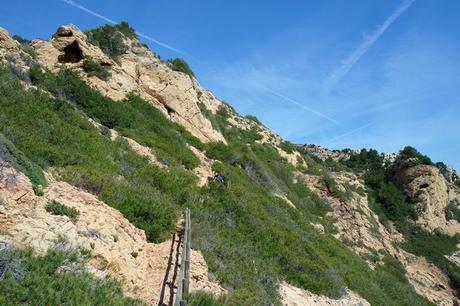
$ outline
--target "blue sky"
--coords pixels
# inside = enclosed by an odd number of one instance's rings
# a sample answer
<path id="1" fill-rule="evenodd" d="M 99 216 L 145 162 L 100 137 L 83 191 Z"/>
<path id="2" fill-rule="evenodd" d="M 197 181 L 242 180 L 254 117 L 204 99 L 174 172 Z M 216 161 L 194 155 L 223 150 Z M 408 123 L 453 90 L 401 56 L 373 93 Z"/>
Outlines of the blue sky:
<path id="1" fill-rule="evenodd" d="M 191 65 L 201 83 L 222 99 L 227 101 L 243 114 L 253 114 L 280 135 L 295 143 L 315 143 L 331 148 L 375 148 L 381 151 L 397 151 L 406 145 L 412 145 L 437 161 L 445 161 L 460 170 L 460 131 L 458 126 L 460 115 L 460 20 L 458 16 L 460 1 L 452 0 L 310 1 L 302 0 L 280 1 L 168 0 L 103 1 L 75 0 L 75 3 L 116 21 L 126 20 L 138 31 L 184 53 L 180 54 L 150 40 L 143 40 L 163 58 L 184 57 Z M 85 30 L 107 22 L 61 0 L 35 1 L 9 1 L 2 4 L 3 14 L 0 24 L 11 32 L 29 38 L 48 38 L 60 24 L 73 23 Z"/>

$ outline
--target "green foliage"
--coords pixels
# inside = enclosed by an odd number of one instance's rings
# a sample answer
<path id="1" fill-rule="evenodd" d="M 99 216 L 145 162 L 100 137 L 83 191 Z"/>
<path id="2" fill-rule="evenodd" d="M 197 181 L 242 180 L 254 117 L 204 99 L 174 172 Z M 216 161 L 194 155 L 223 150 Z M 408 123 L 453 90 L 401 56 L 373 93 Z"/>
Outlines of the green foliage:
<path id="1" fill-rule="evenodd" d="M 370 150 L 362 149 L 359 154 L 353 155 L 348 160 L 344 162 L 347 167 L 359 172 L 364 172 L 364 178 L 368 191 L 370 205 L 374 212 L 378 214 L 382 222 L 386 220 L 397 221 L 402 221 L 408 218 L 414 219 L 416 216 L 413 205 L 407 201 L 406 197 L 400 189 L 392 182 L 388 179 L 382 156 L 380 156 L 376 150 Z"/>
<path id="2" fill-rule="evenodd" d="M 187 62 L 183 59 L 179 58 L 174 58 L 176 59 L 169 59 L 167 62 L 171 68 L 172 69 L 175 71 L 181 72 L 186 74 L 190 76 L 190 77 L 194 77 L 195 76 L 192 70 Z"/>
<path id="3" fill-rule="evenodd" d="M 45 206 L 46 211 L 50 212 L 51 214 L 63 216 L 67 216 L 71 219 L 76 219 L 80 212 L 76 209 L 62 204 L 57 201 L 54 200 L 50 202 Z"/>
<path id="4" fill-rule="evenodd" d="M 126 52 L 127 48 L 123 41 L 123 37 L 132 38 L 137 38 L 135 31 L 125 22 L 121 22 L 120 24 L 114 25 L 105 25 L 92 30 L 86 31 L 85 34 L 87 35 L 89 42 L 97 46 L 106 54 L 110 57 L 116 60 L 123 54 Z"/>
<path id="5" fill-rule="evenodd" d="M 169 120 L 158 110 L 138 96 L 130 94 L 123 103 L 116 102 L 102 95 L 83 81 L 73 72 L 69 70 L 61 70 L 56 77 L 49 72 L 43 73 L 33 66 L 30 71 L 33 82 L 49 91 L 58 98 L 63 98 L 75 104 L 85 112 L 90 117 L 97 120 L 104 126 L 118 130 L 121 135 L 131 138 L 142 144 L 152 148 L 159 160 L 165 159 L 170 163 L 179 163 L 188 168 L 195 168 L 199 163 L 198 158 L 184 145 L 187 143 L 201 149 L 204 145 L 181 126 Z"/>
<path id="6" fill-rule="evenodd" d="M 303 183 L 293 183 L 294 167 L 281 157 L 273 147 L 256 143 L 257 137 L 240 129 L 230 126 L 226 120 L 229 116 L 228 109 L 222 106 L 214 118 L 226 138 L 228 145 L 221 143 L 206 144 L 206 155 L 222 162 L 215 163 L 213 169 L 226 177 L 227 186 L 209 184 L 201 193 L 201 200 L 191 207 L 194 227 L 193 246 L 202 250 L 212 272 L 223 285 L 231 289 L 225 298 L 216 300 L 202 294 L 191 297 L 195 305 L 280 305 L 276 294 L 281 279 L 299 287 L 332 297 L 340 297 L 344 292 L 345 286 L 358 292 L 374 305 L 430 305 L 427 301 L 417 295 L 406 279 L 401 277 L 399 269 L 380 268 L 375 271 L 370 270 L 365 262 L 332 237 L 333 229 L 326 215 L 330 209 L 329 205 Z M 309 223 L 322 223 L 326 230 L 326 235 L 319 234 Z M 271 194 L 285 195 L 298 209 L 292 209 L 283 200 Z"/>
<path id="7" fill-rule="evenodd" d="M 448 205 L 445 210 L 445 215 L 447 220 L 455 220 L 458 222 L 460 222 L 460 204 L 458 200 L 452 200 Z"/>
<path id="8" fill-rule="evenodd" d="M 194 292 L 189 295 L 187 301 L 188 305 L 193 306 L 218 306 L 223 305 L 223 302 L 221 302 L 215 297 L 211 294 L 207 292 L 201 291 L 197 291 L 199 292 Z"/>
<path id="9" fill-rule="evenodd" d="M 284 150 L 285 152 L 289 153 L 293 153 L 294 149 L 295 151 L 295 146 L 291 143 L 287 141 L 282 141 L 280 144 L 280 148 Z"/>
<path id="10" fill-rule="evenodd" d="M 329 205 L 303 183 L 293 183 L 294 169 L 272 146 L 256 143 L 261 138 L 256 129 L 246 131 L 229 125 L 226 120 L 231 110 L 223 106 L 213 118 L 225 136 L 228 144 L 205 144 L 207 154 L 221 160 L 213 165 L 213 169 L 226 177 L 226 185 L 210 184 L 200 190 L 194 186 L 196 179 L 185 168 L 184 156 L 176 153 L 190 141 L 187 135 L 155 113 L 150 113 L 154 108 L 134 95 L 122 103 L 116 103 L 91 91 L 69 71 L 63 71 L 57 77 L 34 69 L 31 74 L 40 88 L 49 90 L 58 99 L 53 99 L 39 91 L 24 91 L 6 70 L 0 70 L 0 108 L 0 130 L 32 161 L 44 167 L 51 166 L 59 178 L 94 193 L 102 200 L 118 210 L 135 225 L 144 230 L 151 241 L 159 241 L 168 237 L 175 228 L 176 214 L 185 206 L 192 208 L 193 248 L 202 250 L 211 271 L 230 293 L 216 301 L 204 296 L 196 296 L 196 305 L 280 305 L 278 290 L 280 281 L 285 280 L 296 286 L 335 298 L 343 296 L 345 286 L 357 292 L 374 305 L 429 305 L 427 301 L 417 295 L 406 279 L 400 277 L 396 268 L 371 270 L 365 262 L 334 238 L 327 213 L 330 209 Z M 87 115 L 143 144 L 150 143 L 156 153 L 167 151 L 161 145 L 165 138 L 173 148 L 170 153 L 178 163 L 173 163 L 165 170 L 149 164 L 148 160 L 137 155 L 123 142 L 113 141 L 102 135 L 88 121 Z M 319 233 L 310 223 L 322 223 L 326 229 L 326 234 Z M 273 194 L 287 197 L 297 208 L 292 208 L 281 198 Z M 238 156 L 236 162 L 228 161 L 228 155 Z M 30 288 L 40 288 L 35 283 Z"/>
<path id="11" fill-rule="evenodd" d="M 458 179 L 455 181 L 455 185 L 459 188 L 460 188 L 460 179 Z"/>
<path id="12" fill-rule="evenodd" d="M 107 81 L 110 77 L 111 75 L 108 67 L 100 64 L 91 59 L 86 59 L 83 63 L 83 68 L 89 77 L 94 76 L 95 76 L 102 80 Z"/>
<path id="13" fill-rule="evenodd" d="M 433 163 L 429 157 L 418 152 L 415 148 L 410 146 L 406 146 L 403 150 L 400 151 L 398 155 L 397 160 L 405 160 L 414 159 L 414 160 L 411 165 L 412 166 L 418 165 L 420 164 L 429 165 L 433 165 Z"/>
<path id="14" fill-rule="evenodd" d="M 262 125 L 262 124 L 258 118 L 256 116 L 252 115 L 245 115 L 244 118 L 248 119 L 260 125 Z"/>
<path id="15" fill-rule="evenodd" d="M 10 163 L 14 166 L 16 170 L 25 174 L 30 180 L 33 186 L 34 190 L 37 195 L 41 195 L 41 190 L 48 185 L 48 183 L 45 177 L 41 168 L 37 165 L 29 160 L 21 151 L 16 148 L 16 146 L 3 135 L 0 132 L 0 161 L 3 160 Z M 0 123 L 2 118 L 0 114 Z"/>
<path id="16" fill-rule="evenodd" d="M 84 264 L 86 260 L 76 252 L 66 253 L 51 249 L 44 257 L 35 257 L 31 250 L 1 250 L 0 255 L 0 265 L 4 274 L 0 283 L 0 305 L 7 305 L 121 305 L 145 305 L 141 302 L 124 296 L 121 284 L 111 278 L 101 279 L 97 278 L 85 271 Z M 73 266 L 72 271 L 59 272 L 61 266 Z"/>
<path id="17" fill-rule="evenodd" d="M 102 200 L 118 210 L 135 225 L 144 230 L 150 241 L 160 241 L 166 239 L 175 230 L 176 216 L 176 208 L 187 204 L 194 189 L 196 178 L 178 165 L 172 164 L 167 170 L 163 170 L 149 163 L 148 159 L 140 157 L 123 142 L 114 142 L 100 134 L 97 129 L 90 124 L 86 115 L 65 101 L 51 98 L 40 91 L 25 91 L 6 69 L 0 69 L 0 107 L 2 111 L 0 115 L 0 132 L 13 141 L 14 145 L 26 155 L 28 159 L 44 168 L 53 167 L 55 175 L 72 184 L 95 194 Z M 130 109 L 115 108 L 118 104 L 110 100 L 104 99 L 84 88 L 85 85 L 72 77 L 56 80 L 47 74 L 44 81 L 56 96 L 71 97 L 74 104 L 81 103 L 81 109 L 93 114 L 108 122 L 114 118 L 114 122 L 124 122 L 125 118 L 120 114 L 125 110 L 129 116 Z M 147 129 L 139 132 L 142 137 L 158 137 L 155 130 Z M 143 102 L 139 102 L 147 108 L 135 111 L 150 116 L 149 110 L 154 108 Z M 164 126 L 165 132 L 176 135 L 176 130 L 171 130 Z M 174 149 L 174 140 L 173 135 L 168 141 Z M 158 115 L 149 120 L 161 119 Z M 42 75 L 35 73 L 40 79 Z M 113 114 L 103 114 L 106 111 Z"/>

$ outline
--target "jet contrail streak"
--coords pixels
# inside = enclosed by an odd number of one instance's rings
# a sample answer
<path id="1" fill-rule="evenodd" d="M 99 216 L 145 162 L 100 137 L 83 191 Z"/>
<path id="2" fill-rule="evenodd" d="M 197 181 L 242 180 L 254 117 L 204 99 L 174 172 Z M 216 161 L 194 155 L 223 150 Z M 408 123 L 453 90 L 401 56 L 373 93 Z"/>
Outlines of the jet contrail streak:
<path id="1" fill-rule="evenodd" d="M 81 10 L 87 13 L 105 21 L 111 24 L 116 24 L 119 23 L 107 17 L 89 9 L 79 4 L 72 0 L 62 0 L 63 2 Z M 183 51 L 169 45 L 140 32 L 136 32 L 137 35 L 158 45 L 165 48 L 180 54 L 188 56 L 194 58 L 194 57 Z"/>
<path id="2" fill-rule="evenodd" d="M 384 33 L 395 21 L 416 1 L 414 0 L 404 0 L 397 8 L 392 14 L 391 16 L 386 19 L 384 23 L 379 26 L 371 35 L 365 38 L 365 39 L 351 55 L 335 70 L 330 74 L 326 82 L 326 88 L 333 84 L 340 81 L 353 67 L 360 59 L 372 46 Z"/>
<path id="3" fill-rule="evenodd" d="M 362 130 L 372 125 L 373 124 L 372 122 L 365 125 L 348 132 L 333 138 L 325 142 L 327 143 L 331 143 L 343 138 L 350 135 Z"/>
<path id="4" fill-rule="evenodd" d="M 307 111 L 317 115 L 325 119 L 338 125 L 342 125 L 340 122 L 316 110 L 306 106 L 297 101 L 278 92 L 259 84 L 253 83 L 256 86 L 272 94 L 273 95 L 278 97 Z"/>

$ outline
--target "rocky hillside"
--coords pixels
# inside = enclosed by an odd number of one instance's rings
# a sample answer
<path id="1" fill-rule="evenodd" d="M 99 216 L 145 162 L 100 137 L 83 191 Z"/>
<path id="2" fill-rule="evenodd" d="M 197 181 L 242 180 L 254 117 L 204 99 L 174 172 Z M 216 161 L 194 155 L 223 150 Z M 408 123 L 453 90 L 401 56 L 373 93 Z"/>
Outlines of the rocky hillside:
<path id="1" fill-rule="evenodd" d="M 409 146 L 396 154 L 381 154 L 373 150 L 332 151 L 313 145 L 292 145 L 268 129 L 253 116 L 242 117 L 229 105 L 222 102 L 199 84 L 189 66 L 181 59 L 164 61 L 140 42 L 127 23 L 82 32 L 74 25 L 61 26 L 50 40 L 25 40 L 0 29 L 0 260 L 0 304 L 72 304 L 129 305 L 168 303 L 161 291 L 183 209 L 190 206 L 192 213 L 192 292 L 189 305 L 458 305 L 460 289 L 460 180 L 454 170 L 441 163 L 435 163 Z M 225 177 L 223 183 L 212 180 L 214 171 Z M 67 286 L 63 279 L 71 279 L 73 286 Z"/>

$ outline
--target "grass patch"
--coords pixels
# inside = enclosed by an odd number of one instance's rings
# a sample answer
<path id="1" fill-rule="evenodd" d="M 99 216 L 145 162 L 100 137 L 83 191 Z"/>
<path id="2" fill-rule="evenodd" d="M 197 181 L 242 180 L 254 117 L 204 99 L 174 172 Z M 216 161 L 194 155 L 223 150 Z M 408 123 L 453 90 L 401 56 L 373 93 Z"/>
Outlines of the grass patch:
<path id="1" fill-rule="evenodd" d="M 46 211 L 52 214 L 62 216 L 66 216 L 74 220 L 78 217 L 79 213 L 77 209 L 70 207 L 53 200 L 46 205 L 45 208 Z"/>

